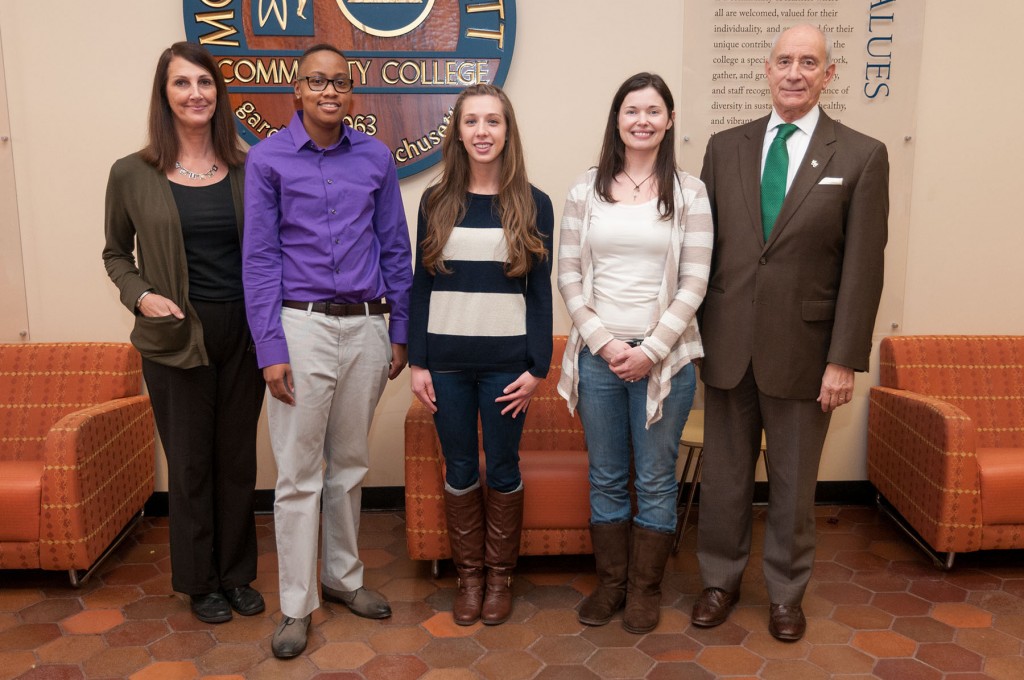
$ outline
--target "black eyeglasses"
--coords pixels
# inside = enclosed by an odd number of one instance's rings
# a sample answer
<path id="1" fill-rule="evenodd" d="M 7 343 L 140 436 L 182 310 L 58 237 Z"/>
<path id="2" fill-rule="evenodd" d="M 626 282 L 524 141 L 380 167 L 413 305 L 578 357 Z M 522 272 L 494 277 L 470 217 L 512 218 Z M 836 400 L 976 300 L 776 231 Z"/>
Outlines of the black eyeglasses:
<path id="1" fill-rule="evenodd" d="M 305 80 L 311 91 L 318 92 L 324 91 L 329 83 L 333 84 L 334 89 L 339 93 L 346 93 L 352 90 L 353 86 L 353 79 L 343 76 L 335 79 L 331 79 L 318 75 L 299 77 L 299 80 Z"/>

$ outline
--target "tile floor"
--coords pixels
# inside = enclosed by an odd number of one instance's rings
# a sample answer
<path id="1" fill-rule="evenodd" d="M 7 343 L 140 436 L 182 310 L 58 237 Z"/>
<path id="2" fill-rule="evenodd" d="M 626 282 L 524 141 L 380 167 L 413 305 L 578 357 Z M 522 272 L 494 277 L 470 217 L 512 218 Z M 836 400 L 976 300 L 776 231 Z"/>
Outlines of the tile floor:
<path id="1" fill-rule="evenodd" d="M 314 613 L 314 631 L 305 655 L 286 662 L 274 659 L 269 641 L 279 616 L 272 517 L 258 517 L 261 551 L 257 586 L 267 598 L 267 613 L 218 625 L 201 624 L 191 616 L 186 599 L 170 591 L 166 518 L 147 519 L 84 589 L 73 590 L 61 573 L 0 571 L 0 678 L 130 678 L 134 680 L 204 678 L 294 678 L 407 680 L 649 678 L 878 678 L 901 680 L 997 678 L 1007 680 L 1024 678 L 1024 551 L 961 555 L 953 572 L 939 572 L 874 508 L 820 506 L 817 563 L 804 605 L 810 622 L 805 639 L 792 645 L 775 641 L 767 632 L 767 601 L 755 554 L 738 606 L 727 623 L 710 631 L 691 627 L 688 614 L 700 585 L 694 552 L 695 531 L 689 530 L 678 556 L 671 558 L 665 580 L 661 623 L 654 632 L 640 637 L 623 631 L 618 617 L 605 627 L 589 628 L 578 624 L 573 610 L 595 583 L 591 557 L 539 557 L 523 559 L 516 584 L 513 620 L 501 626 L 455 627 L 448 613 L 454 589 L 453 569 L 447 564 L 439 580 L 430 579 L 429 566 L 406 558 L 402 513 L 363 513 L 361 543 L 368 584 L 387 594 L 395 615 L 385 622 L 361 619 L 330 603 Z M 760 546 L 763 529 L 760 512 L 753 545 Z"/>

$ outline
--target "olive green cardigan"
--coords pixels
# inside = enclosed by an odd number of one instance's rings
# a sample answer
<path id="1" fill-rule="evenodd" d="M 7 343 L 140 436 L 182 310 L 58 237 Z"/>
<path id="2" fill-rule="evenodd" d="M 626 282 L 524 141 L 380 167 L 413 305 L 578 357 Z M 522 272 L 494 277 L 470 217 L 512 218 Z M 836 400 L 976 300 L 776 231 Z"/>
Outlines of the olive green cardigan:
<path id="1" fill-rule="evenodd" d="M 189 301 L 188 272 L 181 225 L 175 200 L 165 174 L 142 160 L 138 152 L 114 162 L 110 172 L 105 199 L 105 245 L 102 256 L 107 273 L 119 290 L 121 302 L 136 316 L 131 341 L 144 357 L 161 364 L 181 368 L 191 368 L 209 363 L 204 344 L 202 326 Z M 148 289 L 170 299 L 184 311 L 185 317 L 182 321 L 172 317 L 148 318 L 138 313 L 135 306 L 140 295 Z M 239 237 L 242 238 L 244 168 L 230 168 L 229 175 Z"/>

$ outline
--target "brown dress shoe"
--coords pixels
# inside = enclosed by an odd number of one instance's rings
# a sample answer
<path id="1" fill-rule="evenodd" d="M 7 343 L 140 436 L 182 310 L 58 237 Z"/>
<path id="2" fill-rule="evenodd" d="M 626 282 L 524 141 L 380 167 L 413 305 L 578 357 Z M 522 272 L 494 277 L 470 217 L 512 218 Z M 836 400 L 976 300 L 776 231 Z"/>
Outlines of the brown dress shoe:
<path id="1" fill-rule="evenodd" d="M 773 637 L 782 641 L 793 642 L 802 638 L 806 629 L 806 619 L 800 605 L 790 605 L 771 603 L 770 608 L 769 631 Z"/>
<path id="2" fill-rule="evenodd" d="M 697 627 L 712 627 L 717 626 L 725 622 L 739 598 L 738 593 L 730 592 L 717 588 L 704 588 L 694 605 L 691 616 L 691 622 Z"/>

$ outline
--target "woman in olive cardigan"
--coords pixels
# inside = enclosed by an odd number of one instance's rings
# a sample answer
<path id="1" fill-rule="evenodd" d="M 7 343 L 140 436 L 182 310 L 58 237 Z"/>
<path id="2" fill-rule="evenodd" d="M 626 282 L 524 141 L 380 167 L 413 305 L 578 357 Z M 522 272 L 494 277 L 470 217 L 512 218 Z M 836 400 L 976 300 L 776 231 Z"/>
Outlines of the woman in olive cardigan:
<path id="1" fill-rule="evenodd" d="M 143 369 L 168 465 L 172 588 L 191 596 L 192 613 L 203 622 L 218 623 L 232 619 L 232 610 L 248 616 L 265 610 L 264 598 L 249 585 L 256 577 L 257 547 L 253 509 L 256 474 L 256 429 L 265 389 L 257 364 L 244 311 L 240 253 L 243 219 L 244 154 L 238 147 L 226 87 L 214 60 L 204 48 L 188 43 L 175 43 L 160 56 L 153 84 L 147 147 L 113 164 L 107 186 L 104 261 L 107 273 L 119 289 L 121 301 L 136 317 L 131 339 L 143 358 Z"/>

